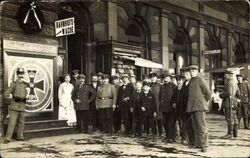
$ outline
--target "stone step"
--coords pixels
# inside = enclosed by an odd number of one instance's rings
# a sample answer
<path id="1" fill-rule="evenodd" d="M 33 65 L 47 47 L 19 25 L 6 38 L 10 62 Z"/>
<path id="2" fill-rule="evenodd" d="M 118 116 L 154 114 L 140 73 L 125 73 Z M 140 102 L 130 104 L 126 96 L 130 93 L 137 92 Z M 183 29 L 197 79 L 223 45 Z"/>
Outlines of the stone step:
<path id="1" fill-rule="evenodd" d="M 30 130 L 24 131 L 24 135 L 25 139 L 37 138 L 44 137 L 56 136 L 61 135 L 71 134 L 78 133 L 76 132 L 74 127 L 58 127 L 56 128 L 41 129 L 37 130 Z"/>
<path id="2" fill-rule="evenodd" d="M 43 120 L 41 121 L 33 121 L 25 122 L 25 131 L 29 130 L 33 130 L 46 129 L 50 128 L 65 127 L 67 126 L 67 120 Z"/>

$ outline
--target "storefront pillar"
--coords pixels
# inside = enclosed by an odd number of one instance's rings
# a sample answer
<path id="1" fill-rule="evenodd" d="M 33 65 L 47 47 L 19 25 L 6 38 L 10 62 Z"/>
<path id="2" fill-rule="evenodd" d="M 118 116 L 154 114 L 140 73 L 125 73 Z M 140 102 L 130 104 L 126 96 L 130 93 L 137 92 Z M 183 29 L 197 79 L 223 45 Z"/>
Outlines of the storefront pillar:
<path id="1" fill-rule="evenodd" d="M 109 1 L 107 2 L 108 14 L 108 38 L 110 41 L 112 37 L 113 40 L 117 40 L 117 24 L 118 26 L 117 19 L 117 3 L 113 1 Z"/>
<path id="2" fill-rule="evenodd" d="M 163 71 L 165 71 L 169 69 L 169 48 L 168 43 L 169 45 L 168 36 L 168 16 L 170 12 L 166 11 L 167 10 L 162 10 L 161 17 L 161 45 L 162 57 Z"/>
<path id="3" fill-rule="evenodd" d="M 204 28 L 206 23 L 202 21 L 200 21 L 199 28 L 199 41 L 197 42 L 199 42 L 198 46 L 199 44 L 200 64 L 200 70 L 202 73 L 205 69 L 205 55 L 204 57 L 203 52 L 205 49 L 205 33 L 204 35 L 205 30 Z"/>
<path id="4" fill-rule="evenodd" d="M 227 64 L 229 68 L 232 64 L 232 58 L 233 54 L 232 45 L 232 37 L 233 33 L 230 31 L 228 31 L 227 34 L 227 58 L 228 56 Z"/>

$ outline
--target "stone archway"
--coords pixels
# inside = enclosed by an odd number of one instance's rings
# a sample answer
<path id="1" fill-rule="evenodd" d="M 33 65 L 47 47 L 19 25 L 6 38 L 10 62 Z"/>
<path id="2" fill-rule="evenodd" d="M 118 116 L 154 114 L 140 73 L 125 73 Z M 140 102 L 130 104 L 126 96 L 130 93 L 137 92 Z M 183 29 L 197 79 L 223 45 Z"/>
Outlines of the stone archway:
<path id="1" fill-rule="evenodd" d="M 189 35 L 185 29 L 180 27 L 177 31 L 173 40 L 174 48 L 175 48 L 174 51 L 175 70 L 175 72 L 178 74 L 180 74 L 180 69 L 181 69 L 186 66 L 190 65 L 192 63 L 191 58 L 191 54 L 192 56 L 190 42 L 191 41 Z"/>
<path id="2" fill-rule="evenodd" d="M 72 70 L 76 69 L 80 70 L 80 73 L 82 73 L 86 74 L 88 80 L 89 78 L 89 74 L 96 68 L 92 68 L 91 59 L 91 55 L 93 55 L 93 48 L 92 44 L 94 41 L 94 31 L 92 18 L 90 13 L 88 9 L 83 3 L 79 2 L 73 2 L 75 3 L 68 2 L 64 2 L 59 4 L 59 19 L 69 18 L 70 17 L 74 17 L 75 19 L 75 26 L 76 32 L 74 35 L 70 35 L 66 37 L 62 37 L 63 48 L 64 47 L 68 53 L 66 56 L 65 65 L 65 71 L 68 72 L 72 72 Z"/>

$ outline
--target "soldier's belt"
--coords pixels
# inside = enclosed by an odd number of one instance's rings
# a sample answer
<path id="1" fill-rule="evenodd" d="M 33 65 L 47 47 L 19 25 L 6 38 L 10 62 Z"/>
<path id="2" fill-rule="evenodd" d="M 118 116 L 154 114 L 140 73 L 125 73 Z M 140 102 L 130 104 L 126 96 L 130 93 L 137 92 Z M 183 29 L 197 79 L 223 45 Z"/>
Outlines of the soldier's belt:
<path id="1" fill-rule="evenodd" d="M 26 100 L 26 98 L 14 97 L 13 98 L 15 102 L 25 102 Z"/>
<path id="2" fill-rule="evenodd" d="M 113 99 L 113 97 L 99 97 L 97 98 L 103 100 L 108 99 Z"/>

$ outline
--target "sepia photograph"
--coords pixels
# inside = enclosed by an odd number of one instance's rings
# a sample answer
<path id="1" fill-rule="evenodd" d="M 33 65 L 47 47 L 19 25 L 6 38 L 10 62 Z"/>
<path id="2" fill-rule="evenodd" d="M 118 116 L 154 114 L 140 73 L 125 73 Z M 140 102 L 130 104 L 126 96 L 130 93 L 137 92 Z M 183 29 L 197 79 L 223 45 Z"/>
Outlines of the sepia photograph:
<path id="1" fill-rule="evenodd" d="M 0 158 L 165 158 L 172 157 L 176 158 L 193 157 L 225 158 L 237 157 L 250 158 L 250 0 L 1 0 L 0 5 Z"/>

